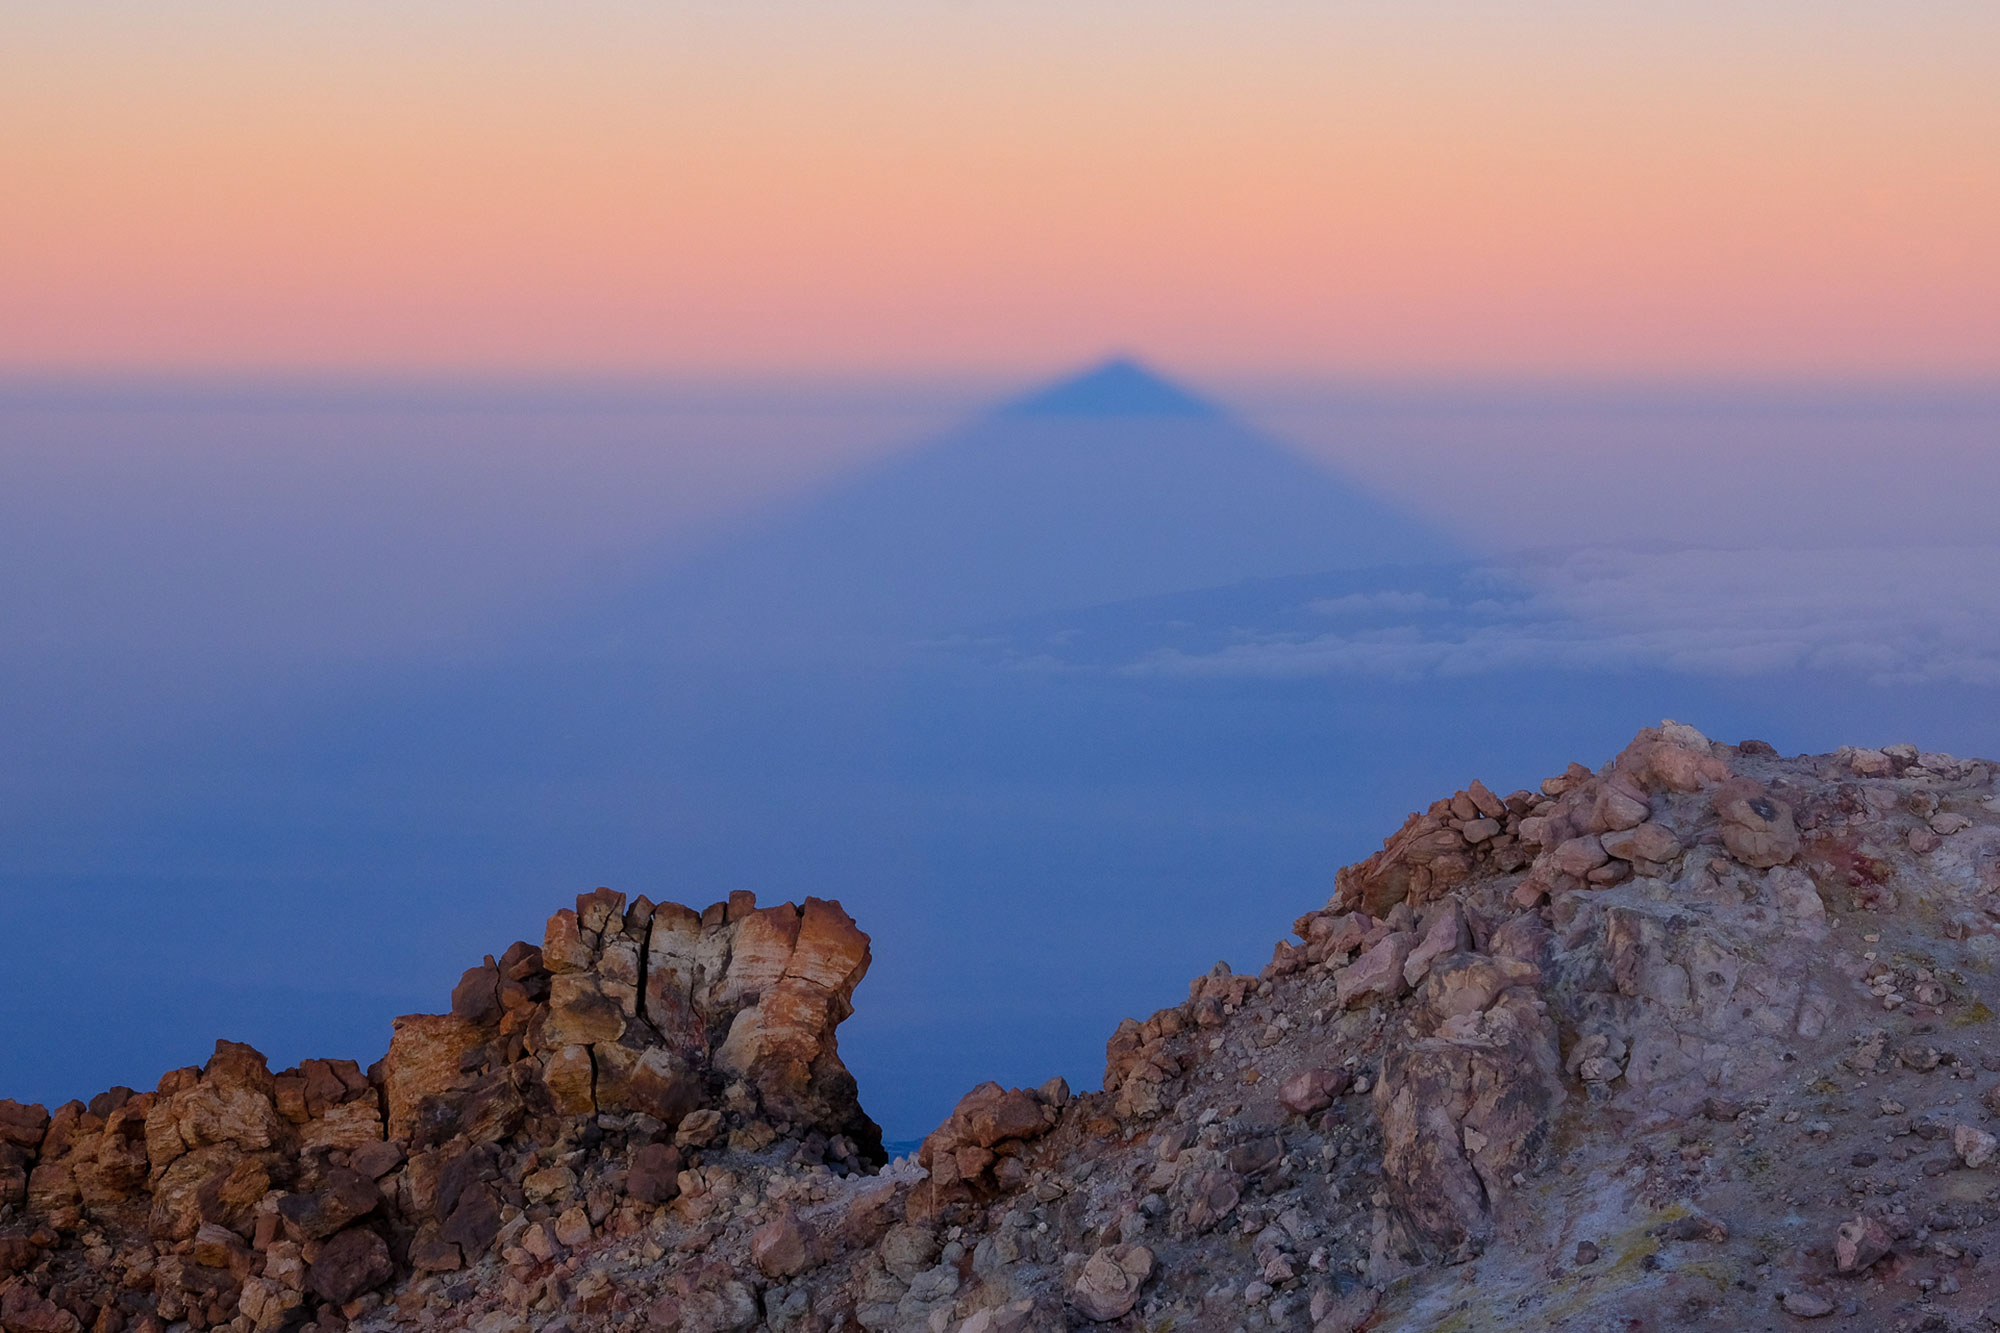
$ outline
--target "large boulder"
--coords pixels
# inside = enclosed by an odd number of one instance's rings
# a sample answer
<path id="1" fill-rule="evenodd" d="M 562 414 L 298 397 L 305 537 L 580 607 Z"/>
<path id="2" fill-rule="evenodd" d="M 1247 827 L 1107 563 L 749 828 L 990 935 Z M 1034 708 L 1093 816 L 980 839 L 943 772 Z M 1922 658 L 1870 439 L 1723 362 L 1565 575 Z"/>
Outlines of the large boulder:
<path id="1" fill-rule="evenodd" d="M 312 1292 L 331 1305 L 341 1305 L 389 1280 L 396 1272 L 386 1242 L 372 1230 L 357 1228 L 339 1233 L 325 1242 L 309 1267 L 307 1281 Z"/>

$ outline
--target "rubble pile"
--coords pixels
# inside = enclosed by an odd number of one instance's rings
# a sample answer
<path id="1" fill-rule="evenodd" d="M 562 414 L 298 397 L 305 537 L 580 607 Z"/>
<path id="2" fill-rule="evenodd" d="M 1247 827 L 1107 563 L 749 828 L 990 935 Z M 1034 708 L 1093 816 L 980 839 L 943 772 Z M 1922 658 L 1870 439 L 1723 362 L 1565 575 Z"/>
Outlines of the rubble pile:
<path id="1" fill-rule="evenodd" d="M 223 1042 L 209 1066 L 50 1111 L 0 1102 L 0 1326 L 10 1333 L 391 1329 L 1012 1333 L 1024 1330 L 1631 1330 L 1844 1327 L 1927 1332 L 2000 1328 L 2000 804 L 1995 765 L 1893 746 L 1790 758 L 1665 722 L 1612 759 L 1501 797 L 1477 782 L 1420 812 L 1335 885 L 1256 976 L 1216 965 L 1176 1003 L 1111 1034 L 1102 1089 L 975 1087 L 912 1156 L 887 1164 L 832 1041 L 868 962 L 868 942 L 834 903 L 761 909 L 745 894 L 700 913 L 599 891 L 553 918 L 540 949 L 521 944 L 465 974 L 449 1014 L 400 1019 L 388 1057 L 370 1070 L 323 1061 L 273 1075 L 255 1051 Z"/>

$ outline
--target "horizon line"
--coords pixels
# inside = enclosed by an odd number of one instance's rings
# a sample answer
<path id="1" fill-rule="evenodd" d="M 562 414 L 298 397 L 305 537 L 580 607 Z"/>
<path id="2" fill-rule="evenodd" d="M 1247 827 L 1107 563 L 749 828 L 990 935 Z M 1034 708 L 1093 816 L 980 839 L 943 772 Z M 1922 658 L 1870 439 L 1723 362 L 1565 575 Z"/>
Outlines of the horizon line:
<path id="1" fill-rule="evenodd" d="M 1358 372 L 1180 373 L 1122 353 L 1037 372 L 992 369 L 879 371 L 745 368 L 719 371 L 341 367 L 91 368 L 0 368 L 0 404 L 106 404 L 105 399 L 231 402 L 326 397 L 354 400 L 407 398 L 414 405 L 475 396 L 529 402 L 587 397 L 606 400 L 731 404 L 747 395 L 777 394 L 802 399 L 916 395 L 939 404 L 987 400 L 1000 407 L 1121 361 L 1134 362 L 1176 388 L 1193 390 L 1222 406 L 1246 396 L 1269 405 L 1336 405 L 1338 401 L 1412 398 L 1529 403 L 1543 396 L 1573 402 L 1663 399 L 1758 402 L 1808 395 L 1817 401 L 1872 402 L 1949 398 L 2000 403 L 2000 370 L 1981 375 L 1891 373 L 1861 378 L 1850 372 L 1743 373 L 1683 372 L 1625 373 Z"/>

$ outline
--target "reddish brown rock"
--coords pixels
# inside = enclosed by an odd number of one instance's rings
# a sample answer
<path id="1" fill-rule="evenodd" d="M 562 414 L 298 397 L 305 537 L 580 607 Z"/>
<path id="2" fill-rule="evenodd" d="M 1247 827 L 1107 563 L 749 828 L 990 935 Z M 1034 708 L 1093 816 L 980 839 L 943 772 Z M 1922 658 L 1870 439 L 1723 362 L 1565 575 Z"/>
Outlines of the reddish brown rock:
<path id="1" fill-rule="evenodd" d="M 1551 865 L 1559 873 L 1581 879 L 1597 868 L 1604 865 L 1608 859 L 1608 853 L 1600 837 L 1594 833 L 1568 839 L 1558 845 L 1551 854 Z"/>
<path id="2" fill-rule="evenodd" d="M 1630 775 L 1644 790 L 1693 793 L 1729 779 L 1728 765 L 1714 755 L 1706 738 L 1693 728 L 1668 721 L 1660 727 L 1644 729 L 1614 763 L 1619 771 Z"/>
<path id="3" fill-rule="evenodd" d="M 1836 1227 L 1834 1242 L 1836 1269 L 1842 1274 L 1859 1275 L 1887 1256 L 1893 1247 L 1893 1239 L 1881 1222 L 1871 1217 L 1857 1216 Z"/>
<path id="4" fill-rule="evenodd" d="M 1294 1115 L 1311 1115 L 1329 1106 L 1352 1082 L 1351 1075 L 1344 1070 L 1315 1068 L 1302 1071 L 1281 1084 L 1277 1094 L 1279 1103 Z"/>
<path id="5" fill-rule="evenodd" d="M 1413 987 L 1420 984 L 1436 958 L 1470 947 L 1470 936 L 1462 911 L 1455 900 L 1446 900 L 1436 905 L 1429 915 L 1417 943 L 1412 949 L 1403 966 L 1403 973 L 1406 983 Z"/>
<path id="6" fill-rule="evenodd" d="M 45 1299 L 24 1281 L 14 1278 L 0 1285 L 0 1327 L 8 1333 L 79 1333 L 82 1324 L 76 1317 Z"/>
<path id="7" fill-rule="evenodd" d="M 210 1268 L 235 1270 L 239 1276 L 246 1275 L 254 1262 L 250 1248 L 240 1236 L 228 1229 L 212 1223 L 204 1223 L 197 1229 L 188 1253 L 197 1264 Z"/>
<path id="8" fill-rule="evenodd" d="M 670 1202 L 678 1195 L 678 1176 L 684 1163 L 679 1151 L 669 1145 L 654 1143 L 639 1148 L 634 1154 L 627 1174 L 626 1189 L 631 1198 L 649 1206 L 660 1206 Z"/>
<path id="9" fill-rule="evenodd" d="M 173 1071 L 152 1095 L 119 1089 L 63 1106 L 0 1147 L 0 1277 L 25 1273 L 39 1299 L 98 1333 L 161 1333 L 169 1323 L 254 1330 L 432 1321 L 427 1307 L 485 1333 L 559 1319 L 576 1333 L 629 1328 L 650 1307 L 660 1328 L 957 1327 L 989 1333 L 1094 1322 L 1271 1323 L 1334 1330 L 1420 1309 L 1529 1325 L 1556 1315 L 1517 1296 L 1524 1284 L 1561 1283 L 1563 1322 L 1620 1328 L 1666 1311 L 1705 1323 L 1821 1311 L 1803 1297 L 1841 1264 L 1885 1276 L 1829 1293 L 1869 1328 L 1907 1317 L 1912 1279 L 1939 1310 L 1983 1310 L 2000 1292 L 1976 1258 L 1987 1222 L 1977 1173 L 2000 1161 L 1985 1126 L 1951 1093 L 1984 1060 L 1978 1005 L 1991 1003 L 1991 904 L 2000 894 L 2000 766 L 1885 748 L 1860 780 L 1849 763 L 1717 745 L 1671 724 L 1643 736 L 1608 770 L 1572 770 L 1502 801 L 1478 784 L 1431 804 L 1337 886 L 1260 976 L 1218 967 L 1192 981 L 1186 1000 L 1121 1024 L 1108 1044 L 1104 1093 L 975 1087 L 906 1168 L 856 1180 L 871 1152 L 831 1039 L 868 960 L 867 941 L 831 903 L 762 909 L 745 893 L 703 912 L 592 893 L 550 928 L 560 985 L 525 944 L 468 972 L 449 1016 L 371 1071 L 320 1060 L 272 1076 L 249 1048 L 223 1047 L 206 1069 Z M 1867 1210 L 1841 1246 L 1765 1249 L 1773 1273 L 1757 1302 L 1695 1275 L 1699 1249 L 1776 1234 L 1845 1185 Z M 1755 793 L 1792 807 L 1800 854 L 1769 868 L 1733 828 L 1784 840 Z M 1136 1295 L 1116 1251 L 1142 1240 L 1172 1257 Z M 383 1304 L 339 1278 L 328 1253 L 370 1278 L 374 1244 L 386 1244 Z M 1397 962 L 1365 1009 L 1345 1009 L 1370 963 Z M 1575 876 L 1555 864 L 1593 836 L 1606 859 Z M 1476 1282 L 1434 1267 L 1487 1248 Z M 1560 1118 L 1567 1171 L 1547 1170 L 1547 1139 Z M 1669 1246 L 1658 1265 L 1633 1263 L 1632 1237 Z M 1822 1183 L 1799 1159 L 1852 1167 Z M 1352 1074 L 1375 1094 L 1334 1105 Z M 382 1138 L 392 1099 L 408 1132 Z M 413 1290 L 416 1273 L 465 1274 Z M 1939 843 L 1918 860 L 1912 827 Z"/>
<path id="10" fill-rule="evenodd" d="M 603 935 L 623 928 L 626 895 L 606 887 L 600 887 L 576 898 L 576 922 L 586 937 Z"/>
<path id="11" fill-rule="evenodd" d="M 370 1179 L 379 1179 L 402 1164 L 404 1157 L 403 1149 L 395 1143 L 380 1140 L 357 1147 L 350 1155 L 350 1168 Z"/>
<path id="12" fill-rule="evenodd" d="M 1539 1167 L 1564 1096 L 1555 1029 L 1531 999 L 1503 999 L 1490 1009 L 1440 1023 L 1436 1036 L 1394 1048 L 1384 1063 L 1374 1098 L 1383 1136 L 1383 1177 L 1392 1203 L 1416 1234 L 1442 1257 L 1463 1258 L 1479 1252 L 1492 1235 L 1494 1201 L 1511 1189 L 1514 1176 Z"/>
<path id="13" fill-rule="evenodd" d="M 608 994 L 595 972 L 565 972 L 553 977 L 543 1032 L 548 1043 L 554 1046 L 576 1045 L 581 1046 L 616 1042 L 625 1034 L 626 1018 L 620 1004 Z"/>
<path id="14" fill-rule="evenodd" d="M 612 1112 L 640 1111 L 672 1127 L 697 1106 L 704 1092 L 704 1079 L 677 1051 L 662 1045 L 636 1049 L 629 1046 L 600 1044 L 593 1047 L 596 1104 L 600 1110 Z"/>
<path id="15" fill-rule="evenodd" d="M 1057 1117 L 1053 1109 L 1045 1106 L 1036 1092 L 1026 1089 L 1006 1089 L 990 1081 L 964 1095 L 950 1117 L 923 1142 L 917 1158 L 922 1165 L 933 1165 L 949 1179 L 976 1178 L 996 1159 L 990 1149 L 1008 1139 L 1022 1140 L 1046 1133 Z"/>
<path id="16" fill-rule="evenodd" d="M 329 1108 L 325 1114 L 302 1125 L 299 1130 L 299 1145 L 302 1150 L 319 1149 L 353 1150 L 367 1144 L 384 1140 L 385 1129 L 377 1106 L 371 1101 L 355 1101 Z"/>
<path id="17" fill-rule="evenodd" d="M 27 1209 L 50 1245 L 98 1244 L 93 1225 L 112 1229 L 109 1245 L 154 1242 L 157 1260 L 138 1260 L 146 1319 L 205 1327 L 239 1318 L 264 1333 L 310 1318 L 317 1302 L 342 1306 L 403 1272 L 444 1272 L 485 1262 L 526 1187 L 505 1173 L 540 1157 L 536 1198 L 559 1211 L 553 1225 L 521 1237 L 545 1260 L 551 1239 L 580 1245 L 602 1234 L 629 1235 L 644 1223 L 638 1210 L 675 1200 L 686 1163 L 676 1148 L 641 1141 L 622 1180 L 548 1165 L 551 1148 L 586 1155 L 610 1134 L 672 1135 L 690 1151 L 763 1152 L 784 1134 L 798 1159 L 852 1168 L 880 1158 L 879 1132 L 863 1113 L 833 1037 L 869 964 L 868 939 L 835 903 L 818 899 L 761 909 L 744 893 L 704 914 L 598 889 L 553 918 L 541 949 L 518 943 L 463 974 L 448 1013 L 397 1019 L 388 1055 L 366 1075 L 351 1061 L 308 1060 L 275 1076 L 257 1051 L 225 1041 L 205 1068 L 171 1071 L 151 1095 L 117 1089 L 56 1111 L 0 1103 L 0 1208 Z M 979 1136 L 1039 1130 L 1053 1115 L 1029 1094 L 1013 1094 L 973 1130 Z M 589 1275 L 564 1296 L 579 1313 L 611 1311 L 610 1286 Z M 47 1252 L 36 1229 L 5 1245 L 9 1268 L 41 1264 Z M 772 1232 L 761 1249 L 767 1269 L 793 1273 L 799 1260 L 787 1236 Z M 698 1188 L 704 1215 L 734 1197 L 724 1188 Z"/>
<path id="18" fill-rule="evenodd" d="M 1682 854 L 1682 845 L 1671 831 L 1656 823 L 1645 822 L 1622 831 L 1606 833 L 1600 839 L 1600 845 L 1609 856 L 1630 862 L 1644 861 L 1663 864 L 1674 860 Z"/>
<path id="19" fill-rule="evenodd" d="M 1725 847 L 1737 860 L 1757 868 L 1769 868 L 1790 862 L 1800 850 L 1801 842 L 1790 805 L 1772 796 L 1751 779 L 1734 779 L 1717 788 L 1713 795 L 1714 808 L 1721 821 L 1721 835 Z"/>
<path id="20" fill-rule="evenodd" d="M 381 1202 L 380 1192 L 371 1178 L 350 1169 L 336 1167 L 328 1170 L 326 1187 L 309 1194 L 288 1194 L 278 1201 L 277 1209 L 289 1238 L 295 1241 L 320 1240 L 344 1229 L 374 1211 Z"/>
<path id="21" fill-rule="evenodd" d="M 324 1243 L 308 1269 L 307 1284 L 313 1293 L 330 1304 L 341 1305 L 389 1280 L 395 1273 L 387 1245 L 379 1235 L 367 1229 L 357 1228 L 339 1233 Z"/>
<path id="22" fill-rule="evenodd" d="M 988 1148 L 1006 1139 L 1024 1139 L 1046 1132 L 1053 1120 L 1034 1089 L 1005 1089 L 996 1083 L 989 1082 L 974 1089 L 960 1100 L 947 1124 L 954 1141 Z"/>
<path id="23" fill-rule="evenodd" d="M 39 1148 L 50 1123 L 50 1116 L 45 1107 L 35 1104 L 23 1104 L 10 1099 L 0 1100 L 0 1144 L 10 1145 L 32 1152 Z"/>
<path id="24" fill-rule="evenodd" d="M 1307 927 L 1309 946 L 1320 960 L 1353 953 L 1362 946 L 1374 922 L 1359 911 L 1340 914 L 1320 913 L 1300 920 L 1311 922 Z"/>
<path id="25" fill-rule="evenodd" d="M 1153 1273 L 1155 1260 L 1152 1251 L 1142 1246 L 1119 1245 L 1097 1249 L 1085 1263 L 1072 1291 L 1072 1302 L 1079 1313 L 1093 1321 L 1104 1322 L 1124 1318 L 1137 1303 L 1142 1288 Z"/>
<path id="26" fill-rule="evenodd" d="M 0 1281 L 32 1267 L 40 1259 L 41 1249 L 29 1236 L 17 1230 L 0 1230 Z"/>
<path id="27" fill-rule="evenodd" d="M 0 1145 L 0 1209 L 25 1207 L 30 1174 L 30 1159 L 24 1151 L 11 1145 Z"/>
<path id="28" fill-rule="evenodd" d="M 1593 800 L 1585 826 L 1588 832 L 1601 834 L 1626 830 L 1645 822 L 1650 812 L 1649 803 L 1635 785 L 1628 787 L 1614 779 L 1604 783 Z"/>
<path id="29" fill-rule="evenodd" d="M 552 975 L 587 970 L 594 960 L 593 951 L 584 943 L 576 913 L 568 908 L 555 913 L 548 922 L 542 950 L 543 964 Z"/>
<path id="30" fill-rule="evenodd" d="M 485 1036 L 480 1026 L 450 1014 L 402 1016 L 394 1021 L 389 1051 L 382 1064 L 383 1099 L 387 1107 L 387 1137 L 407 1145 L 416 1127 L 423 1099 L 452 1091 L 465 1081 L 464 1067 L 467 1056 L 484 1044 Z"/>
<path id="31" fill-rule="evenodd" d="M 203 1222 L 211 1222 L 247 1234 L 257 1206 L 271 1186 L 272 1154 L 244 1154 L 228 1144 L 199 1147 L 175 1159 L 154 1183 L 149 1225 L 154 1236 L 171 1241 L 192 1237 Z"/>
<path id="32" fill-rule="evenodd" d="M 1478 814 L 1488 818 L 1498 820 L 1504 818 L 1508 812 L 1505 803 L 1485 786 L 1482 781 L 1475 779 L 1469 784 L 1467 795 Z"/>
<path id="33" fill-rule="evenodd" d="M 1409 989 L 1403 970 L 1417 941 L 1412 932 L 1395 932 L 1388 935 L 1336 974 L 1336 1002 L 1343 1008 L 1395 998 Z"/>
<path id="34" fill-rule="evenodd" d="M 736 1006 L 754 1003 L 785 975 L 800 936 L 801 918 L 798 910 L 788 905 L 750 911 L 737 922 L 729 961 L 718 999 L 722 1004 Z"/>
<path id="35" fill-rule="evenodd" d="M 800 910 L 801 917 L 796 949 L 785 967 L 786 976 L 809 982 L 845 997 L 851 995 L 870 965 L 870 941 L 837 902 L 808 897 Z"/>
<path id="36" fill-rule="evenodd" d="M 545 1083 L 558 1113 L 567 1116 L 580 1116 L 595 1113 L 595 1067 L 590 1050 L 580 1044 L 561 1048 L 549 1055 L 545 1068 Z"/>
<path id="37" fill-rule="evenodd" d="M 219 1041 L 208 1066 L 196 1076 L 168 1076 L 145 1115 L 146 1152 L 155 1182 L 185 1152 L 225 1145 L 240 1152 L 253 1152 L 289 1144 L 291 1130 L 275 1104 L 276 1082 L 260 1052 L 238 1043 Z"/>
<path id="38" fill-rule="evenodd" d="M 1433 965 L 1421 998 L 1434 1021 L 1440 1024 L 1490 1009 L 1511 988 L 1533 986 L 1542 979 L 1538 966 L 1504 956 L 1463 953 L 1448 956 Z"/>
<path id="39" fill-rule="evenodd" d="M 490 954 L 481 966 L 466 971 L 451 995 L 451 1014 L 477 1026 L 499 1021 L 502 1010 L 499 988 L 501 979 L 498 966 Z"/>
<path id="40" fill-rule="evenodd" d="M 41 1162 L 28 1173 L 25 1195 L 27 1208 L 31 1213 L 42 1216 L 54 1216 L 73 1209 L 80 1203 L 80 1194 L 76 1184 L 74 1169 L 67 1160 Z"/>
<path id="41" fill-rule="evenodd" d="M 802 1223 L 789 1211 L 756 1230 L 751 1239 L 751 1258 L 757 1269 L 769 1278 L 780 1280 L 795 1277 L 812 1267 L 815 1259 L 816 1239 L 811 1229 Z"/>

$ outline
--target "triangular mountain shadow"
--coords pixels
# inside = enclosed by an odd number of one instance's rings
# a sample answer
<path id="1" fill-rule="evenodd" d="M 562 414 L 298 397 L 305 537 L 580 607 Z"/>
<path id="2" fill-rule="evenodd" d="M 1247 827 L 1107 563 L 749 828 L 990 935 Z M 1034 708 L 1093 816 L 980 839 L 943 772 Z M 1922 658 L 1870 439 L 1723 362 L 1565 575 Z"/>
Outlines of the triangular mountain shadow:
<path id="1" fill-rule="evenodd" d="M 1120 357 L 1008 403 L 995 410 L 995 418 L 1059 416 L 1108 417 L 1163 416 L 1214 418 L 1223 414 L 1217 406 L 1164 379 L 1133 360 Z"/>
<path id="2" fill-rule="evenodd" d="M 661 579 L 613 597 L 581 627 L 583 639 L 619 651 L 715 652 L 781 647 L 788 657 L 955 633 L 1000 619 L 1265 577 L 1462 558 L 1455 543 L 1257 433 L 1229 413 L 1132 362 L 1118 359 L 997 408 L 944 437 L 879 462 L 783 513 L 772 515 Z"/>

